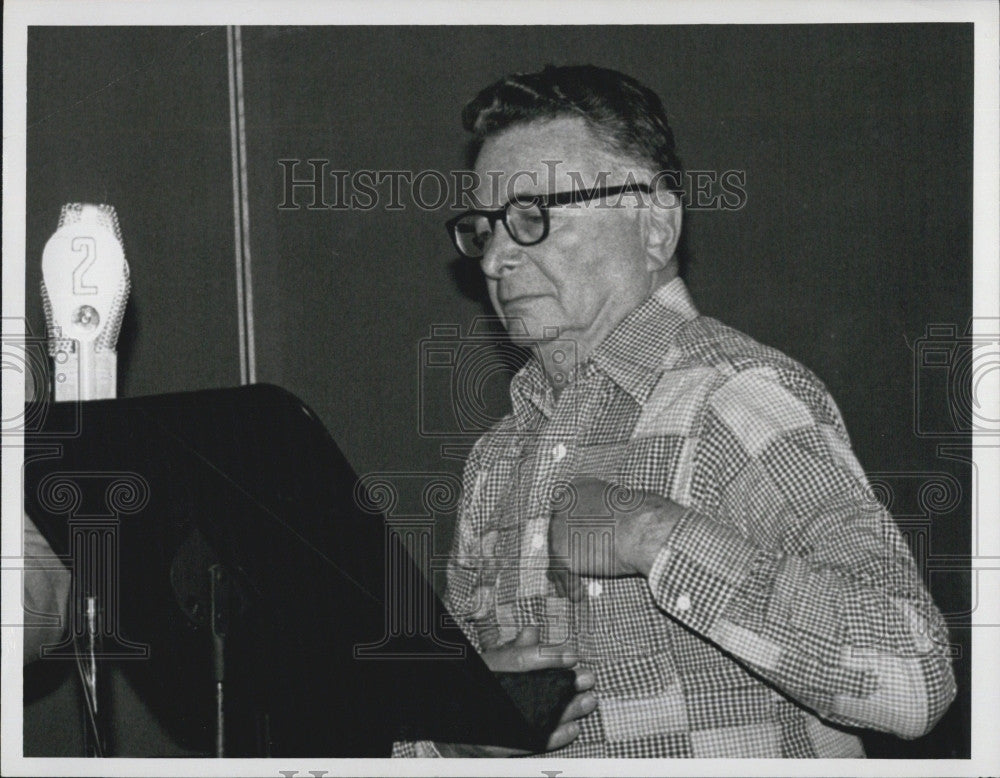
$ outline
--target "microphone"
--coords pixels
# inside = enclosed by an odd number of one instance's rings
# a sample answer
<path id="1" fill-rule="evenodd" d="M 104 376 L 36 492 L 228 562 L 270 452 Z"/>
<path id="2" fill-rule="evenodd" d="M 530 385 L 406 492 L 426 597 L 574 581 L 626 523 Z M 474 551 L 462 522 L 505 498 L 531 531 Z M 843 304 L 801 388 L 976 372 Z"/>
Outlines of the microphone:
<path id="1" fill-rule="evenodd" d="M 54 360 L 54 401 L 112 399 L 116 397 L 117 357 L 115 349 L 130 287 L 129 268 L 125 259 L 119 223 L 114 206 L 74 203 L 62 206 L 58 227 L 43 250 L 41 290 L 47 325 L 49 354 Z"/>

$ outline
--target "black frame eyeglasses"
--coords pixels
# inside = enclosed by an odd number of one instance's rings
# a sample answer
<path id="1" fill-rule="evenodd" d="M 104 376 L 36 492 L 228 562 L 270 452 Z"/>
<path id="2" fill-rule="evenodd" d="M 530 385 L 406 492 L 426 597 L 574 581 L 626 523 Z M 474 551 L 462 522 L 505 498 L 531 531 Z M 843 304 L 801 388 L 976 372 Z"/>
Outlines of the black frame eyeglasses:
<path id="1" fill-rule="evenodd" d="M 531 246 L 542 242 L 549 234 L 549 208 L 584 202 L 599 198 L 637 192 L 650 193 L 649 185 L 638 183 L 630 183 L 620 186 L 585 189 L 541 195 L 521 195 L 513 198 L 500 208 L 491 210 L 471 209 L 446 222 L 446 227 L 456 248 L 463 257 L 480 260 L 484 255 L 490 239 L 495 232 L 497 221 L 501 221 L 512 240 L 523 246 Z"/>

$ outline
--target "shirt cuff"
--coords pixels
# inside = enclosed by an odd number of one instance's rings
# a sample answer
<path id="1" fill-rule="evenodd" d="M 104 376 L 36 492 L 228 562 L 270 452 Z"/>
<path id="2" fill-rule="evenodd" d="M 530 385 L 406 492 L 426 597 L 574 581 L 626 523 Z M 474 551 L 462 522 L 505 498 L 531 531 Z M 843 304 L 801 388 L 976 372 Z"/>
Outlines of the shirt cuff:
<path id="1" fill-rule="evenodd" d="M 648 583 L 659 608 L 699 632 L 707 633 L 763 556 L 764 552 L 734 529 L 690 508 L 679 520 L 655 558 L 648 577 Z"/>

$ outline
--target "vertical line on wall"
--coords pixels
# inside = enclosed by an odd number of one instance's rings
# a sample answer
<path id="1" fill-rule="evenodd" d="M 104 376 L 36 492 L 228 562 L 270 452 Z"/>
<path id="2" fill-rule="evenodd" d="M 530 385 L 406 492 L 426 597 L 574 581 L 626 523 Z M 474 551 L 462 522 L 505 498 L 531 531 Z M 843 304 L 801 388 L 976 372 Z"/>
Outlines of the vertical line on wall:
<path id="1" fill-rule="evenodd" d="M 234 240 L 241 384 L 254 383 L 256 379 L 251 257 L 250 246 L 247 158 L 241 27 L 230 25 L 227 29 L 227 45 L 230 115 Z"/>
<path id="2" fill-rule="evenodd" d="M 247 328 L 247 368 L 248 382 L 253 384 L 256 380 L 255 351 L 255 338 L 251 255 L 247 150 L 245 115 L 241 27 L 236 26 L 234 35 L 235 39 L 235 67 L 237 106 L 237 122 L 240 158 L 241 224 L 244 261 L 243 268 L 245 306 Z"/>

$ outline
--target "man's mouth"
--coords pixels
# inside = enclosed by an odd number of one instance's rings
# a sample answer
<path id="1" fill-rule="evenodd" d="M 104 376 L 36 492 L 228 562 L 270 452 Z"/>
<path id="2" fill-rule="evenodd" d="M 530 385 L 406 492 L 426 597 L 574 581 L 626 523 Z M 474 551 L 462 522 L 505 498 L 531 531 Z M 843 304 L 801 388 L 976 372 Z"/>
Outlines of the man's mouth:
<path id="1" fill-rule="evenodd" d="M 523 294 L 514 294 L 498 296 L 498 300 L 502 307 L 507 307 L 517 304 L 540 298 L 546 295 L 535 293 L 527 293 Z"/>

